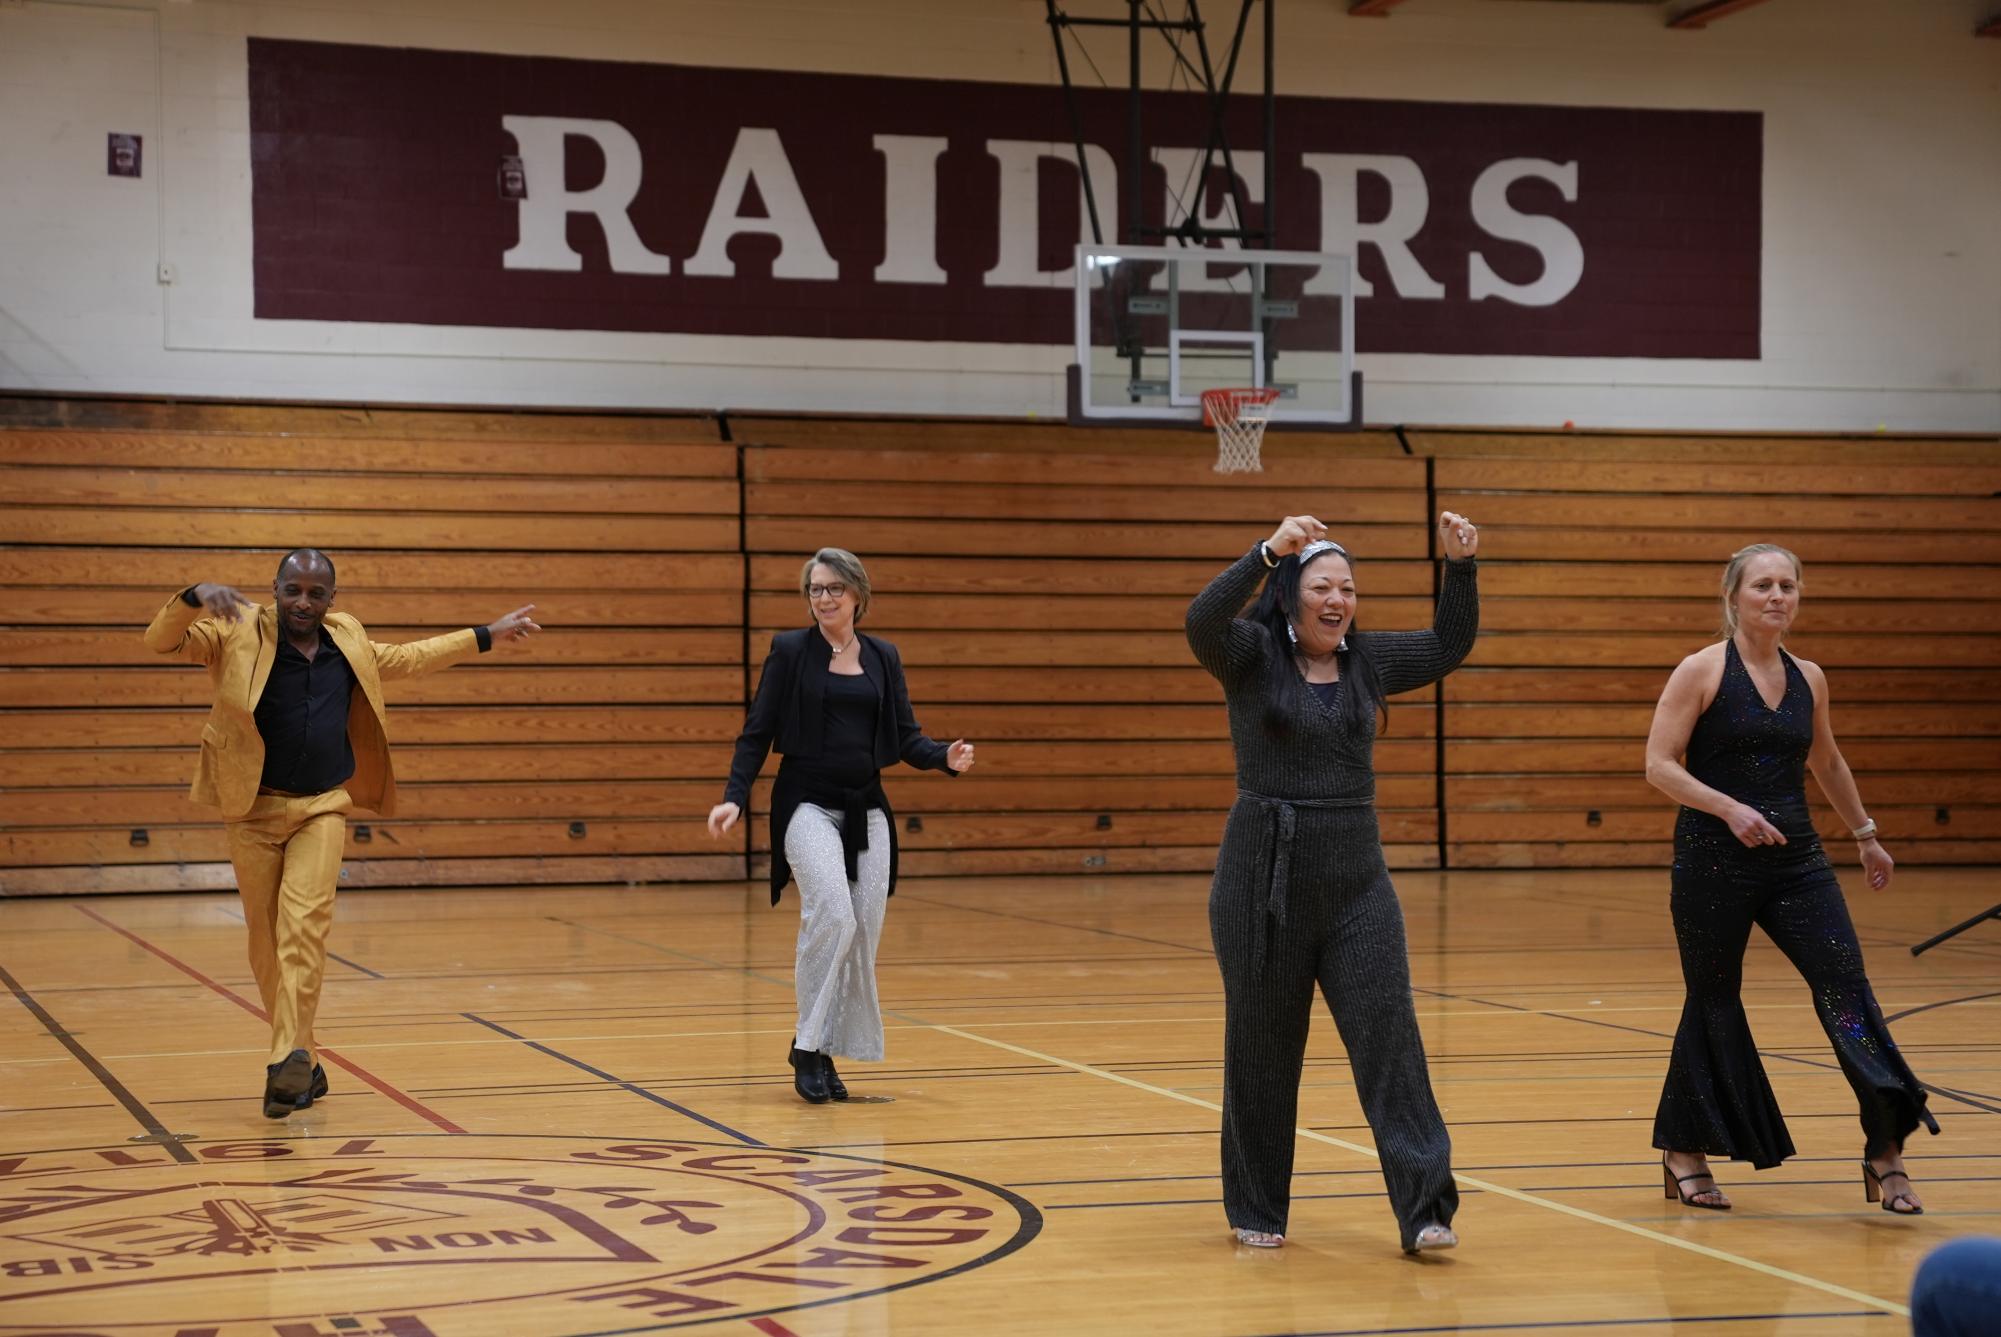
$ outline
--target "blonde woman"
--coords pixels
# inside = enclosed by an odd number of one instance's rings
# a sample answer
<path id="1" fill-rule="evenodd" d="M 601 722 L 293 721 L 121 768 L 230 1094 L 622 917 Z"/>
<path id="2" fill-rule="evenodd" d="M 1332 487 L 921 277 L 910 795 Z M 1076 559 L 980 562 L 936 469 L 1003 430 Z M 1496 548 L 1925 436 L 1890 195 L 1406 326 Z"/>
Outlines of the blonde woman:
<path id="1" fill-rule="evenodd" d="M 723 800 L 709 812 L 708 831 L 716 839 L 732 829 L 748 802 L 751 785 L 773 746 L 783 757 L 772 795 L 770 895 L 775 906 L 787 881 L 798 879 L 802 904 L 795 968 L 798 1021 L 789 1058 L 798 1095 L 812 1104 L 849 1098 L 833 1057 L 880 1061 L 885 1051 L 874 973 L 875 957 L 887 897 L 893 893 L 897 858 L 893 813 L 880 785 L 880 769 L 901 760 L 917 768 L 962 773 L 974 765 L 974 746 L 962 739 L 946 745 L 925 737 L 914 717 L 898 652 L 893 644 L 857 631 L 873 592 L 867 573 L 853 552 L 823 547 L 804 563 L 799 581 L 813 625 L 775 635 L 736 749 Z"/>
<path id="2" fill-rule="evenodd" d="M 1661 695 L 1647 744 L 1648 781 L 1682 805 L 1676 828 L 1671 907 L 1687 994 L 1656 1119 L 1654 1146 L 1662 1151 L 1665 1195 L 1693 1208 L 1730 1209 L 1706 1162 L 1711 1154 L 1746 1160 L 1759 1169 L 1776 1166 L 1795 1151 L 1757 1052 L 1740 997 L 1743 958 L 1751 927 L 1760 926 L 1803 974 L 1843 1072 L 1857 1095 L 1865 1141 L 1861 1166 L 1866 1200 L 1900 1215 L 1923 1212 L 1901 1158 L 1906 1138 L 1921 1122 L 1937 1133 L 1922 1087 L 1898 1053 L 1864 972 L 1861 952 L 1834 873 L 1814 831 L 1803 789 L 1808 767 L 1858 843 L 1864 878 L 1876 890 L 1887 888 L 1893 869 L 1830 728 L 1827 677 L 1817 665 L 1791 656 L 1781 644 L 1799 609 L 1804 576 L 1797 556 L 1773 544 L 1753 544 L 1732 555 L 1722 578 L 1724 638 L 1681 661 Z"/>

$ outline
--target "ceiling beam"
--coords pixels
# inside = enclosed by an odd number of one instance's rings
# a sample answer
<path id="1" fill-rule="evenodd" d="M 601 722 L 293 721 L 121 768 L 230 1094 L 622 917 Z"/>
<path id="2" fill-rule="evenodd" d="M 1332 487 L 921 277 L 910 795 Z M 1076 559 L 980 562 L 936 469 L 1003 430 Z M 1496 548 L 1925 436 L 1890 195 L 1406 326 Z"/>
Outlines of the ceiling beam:
<path id="1" fill-rule="evenodd" d="M 1672 29 L 1699 30 L 1716 21 L 1760 4 L 1764 0 L 1705 0 L 1692 8 L 1669 20 L 1666 26 Z"/>
<path id="2" fill-rule="evenodd" d="M 1372 16 L 1377 17 L 1387 16 L 1390 11 L 1404 0 L 1351 0 L 1348 11 L 1349 16 L 1354 17 Z"/>

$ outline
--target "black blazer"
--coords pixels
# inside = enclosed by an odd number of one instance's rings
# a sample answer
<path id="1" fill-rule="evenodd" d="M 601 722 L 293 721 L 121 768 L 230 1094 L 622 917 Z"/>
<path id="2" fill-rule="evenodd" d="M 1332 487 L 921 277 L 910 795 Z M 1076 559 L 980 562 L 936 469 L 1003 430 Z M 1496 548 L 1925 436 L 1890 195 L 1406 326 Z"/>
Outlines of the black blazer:
<path id="1" fill-rule="evenodd" d="M 823 746 L 826 684 L 831 672 L 832 646 L 815 626 L 779 633 L 773 638 L 746 721 L 738 737 L 723 800 L 748 810 L 751 785 L 773 747 L 783 756 L 815 757 Z M 947 765 L 948 745 L 926 737 L 915 719 L 899 654 L 892 643 L 860 632 L 862 669 L 876 688 L 878 699 L 877 724 L 872 760 L 877 770 L 903 761 L 916 768 L 955 774 Z M 773 802 L 771 887 L 774 905 L 791 875 L 784 853 L 784 832 L 799 799 L 785 793 L 784 770 Z M 897 858 L 895 823 L 885 798 L 879 805 L 891 816 L 891 890 L 893 895 Z"/>

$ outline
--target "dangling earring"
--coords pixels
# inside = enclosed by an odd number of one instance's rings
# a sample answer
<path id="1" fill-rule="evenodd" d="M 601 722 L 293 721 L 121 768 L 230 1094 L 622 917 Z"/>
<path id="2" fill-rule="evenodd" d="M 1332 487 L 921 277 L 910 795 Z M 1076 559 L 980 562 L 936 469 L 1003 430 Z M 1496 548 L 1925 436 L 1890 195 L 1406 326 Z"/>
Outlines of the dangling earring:
<path id="1" fill-rule="evenodd" d="M 1290 642 L 1296 647 L 1298 640 L 1296 630 L 1293 624 L 1288 620 L 1286 627 L 1287 634 Z"/>

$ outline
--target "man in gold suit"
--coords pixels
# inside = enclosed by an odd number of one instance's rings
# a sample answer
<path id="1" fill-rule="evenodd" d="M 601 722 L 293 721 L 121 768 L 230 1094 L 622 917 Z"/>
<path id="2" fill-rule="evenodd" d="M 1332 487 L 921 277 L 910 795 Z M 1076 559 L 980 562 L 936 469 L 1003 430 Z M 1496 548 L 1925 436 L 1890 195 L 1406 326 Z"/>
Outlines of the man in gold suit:
<path id="1" fill-rule="evenodd" d="M 282 1119 L 327 1093 L 324 1071 L 314 1059 L 313 1030 L 345 837 L 346 815 L 355 805 L 393 816 L 395 792 L 385 729 L 381 682 L 440 670 L 539 630 L 529 604 L 485 625 L 401 645 L 372 642 L 355 617 L 329 611 L 336 594 L 335 564 L 321 551 L 302 547 L 282 558 L 269 606 L 256 605 L 231 586 L 199 583 L 172 595 L 144 634 L 148 648 L 207 666 L 214 694 L 190 797 L 221 810 L 248 931 L 250 961 L 272 1029 L 263 1100 L 265 1116 Z"/>

